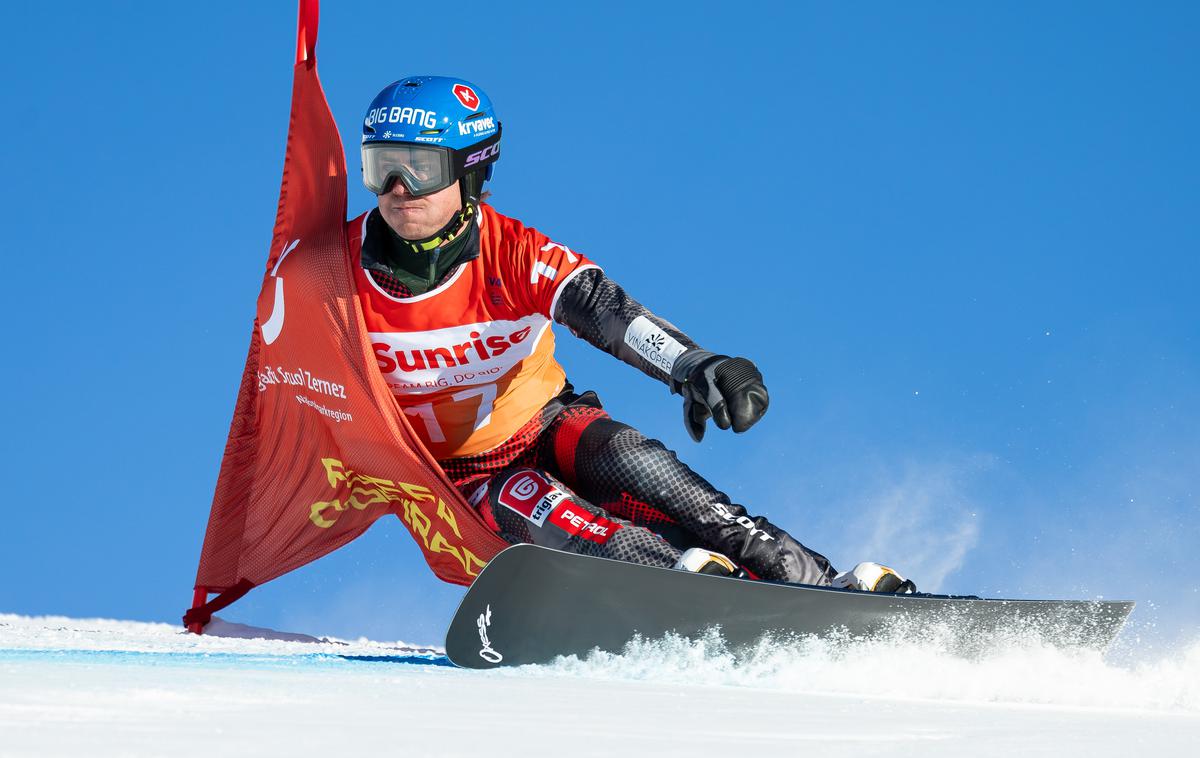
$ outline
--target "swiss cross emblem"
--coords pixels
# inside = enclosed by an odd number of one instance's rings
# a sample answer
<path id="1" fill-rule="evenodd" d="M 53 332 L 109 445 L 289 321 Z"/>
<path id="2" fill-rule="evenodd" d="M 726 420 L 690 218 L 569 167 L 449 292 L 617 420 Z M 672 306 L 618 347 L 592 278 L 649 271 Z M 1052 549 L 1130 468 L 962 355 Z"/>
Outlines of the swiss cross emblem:
<path id="1" fill-rule="evenodd" d="M 453 93 L 462 105 L 468 109 L 474 111 L 478 106 L 480 102 L 479 98 L 472 88 L 464 84 L 460 83 L 453 86 Z"/>

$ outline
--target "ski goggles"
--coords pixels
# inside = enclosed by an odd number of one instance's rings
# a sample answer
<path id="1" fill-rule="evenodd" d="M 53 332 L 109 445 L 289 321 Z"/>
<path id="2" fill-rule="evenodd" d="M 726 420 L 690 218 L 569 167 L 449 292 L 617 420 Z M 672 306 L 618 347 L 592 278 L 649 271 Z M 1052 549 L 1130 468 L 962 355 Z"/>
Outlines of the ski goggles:
<path id="1" fill-rule="evenodd" d="M 367 189 L 377 195 L 383 195 L 391 189 L 395 181 L 400 181 L 413 196 L 427 195 L 445 189 L 467 173 L 485 168 L 497 160 L 499 152 L 500 132 L 498 127 L 494 135 L 463 150 L 418 143 L 386 142 L 370 142 L 362 145 L 363 180 Z"/>
<path id="2" fill-rule="evenodd" d="M 382 142 L 363 145 L 362 150 L 363 178 L 365 186 L 376 195 L 383 195 L 390 190 L 394 181 L 401 181 L 411 195 L 420 196 L 434 193 L 452 185 L 456 178 L 451 166 L 450 149 L 424 145 Z"/>

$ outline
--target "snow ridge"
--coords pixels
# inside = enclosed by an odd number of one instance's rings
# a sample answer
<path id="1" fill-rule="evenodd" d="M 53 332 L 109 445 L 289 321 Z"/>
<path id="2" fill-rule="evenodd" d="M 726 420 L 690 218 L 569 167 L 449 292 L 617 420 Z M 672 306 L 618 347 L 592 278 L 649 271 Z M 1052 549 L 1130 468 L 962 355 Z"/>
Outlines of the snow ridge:
<path id="1" fill-rule="evenodd" d="M 1153 661 L 1117 663 L 1095 649 L 1053 647 L 1042 637 L 1014 637 L 993 648 L 965 657 L 952 651 L 951 645 L 928 634 L 916 641 L 898 632 L 868 639 L 808 637 L 783 643 L 767 639 L 751 650 L 731 651 L 715 631 L 693 641 L 675 636 L 657 640 L 636 639 L 619 655 L 595 651 L 584 659 L 573 656 L 543 667 L 526 667 L 545 675 L 748 687 L 798 693 L 852 695 L 857 697 L 950 701 L 973 704 L 988 703 L 1035 704 L 1088 708 L 1163 711 L 1200 715 L 1200 639 L 1176 653 Z"/>
<path id="2" fill-rule="evenodd" d="M 1014 638 L 968 657 L 951 651 L 954 646 L 927 629 L 922 637 L 769 640 L 748 651 L 729 651 L 715 631 L 699 639 L 635 640 L 620 656 L 598 652 L 545 665 L 481 672 L 450 668 L 439 648 L 367 640 L 345 641 L 217 622 L 201 637 L 173 625 L 94 619 L 0 615 L 0 756 L 400 755 L 449 757 L 654 755 L 658 758 L 746 752 L 748 744 L 846 758 L 868 754 L 928 758 L 1013 755 L 1192 756 L 1200 726 L 1200 642 L 1155 661 L 1119 664 L 1092 650 L 1053 648 L 1040 637 Z"/>

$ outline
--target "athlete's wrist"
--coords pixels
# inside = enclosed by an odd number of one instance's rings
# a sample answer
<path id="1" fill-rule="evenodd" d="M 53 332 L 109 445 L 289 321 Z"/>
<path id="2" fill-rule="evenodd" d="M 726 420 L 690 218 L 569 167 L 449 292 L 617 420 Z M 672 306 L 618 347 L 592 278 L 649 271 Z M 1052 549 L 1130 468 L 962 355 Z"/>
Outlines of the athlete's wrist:
<path id="1" fill-rule="evenodd" d="M 672 394 L 683 395 L 684 387 L 695 370 L 712 359 L 720 359 L 724 356 L 697 347 L 688 349 L 677 358 L 671 368 L 669 385 Z"/>

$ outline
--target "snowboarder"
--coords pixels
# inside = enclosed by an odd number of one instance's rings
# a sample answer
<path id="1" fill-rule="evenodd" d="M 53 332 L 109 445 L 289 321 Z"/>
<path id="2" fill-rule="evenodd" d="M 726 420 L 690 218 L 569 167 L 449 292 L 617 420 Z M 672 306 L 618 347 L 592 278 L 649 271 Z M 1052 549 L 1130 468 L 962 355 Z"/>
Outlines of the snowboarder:
<path id="1" fill-rule="evenodd" d="M 684 423 L 693 440 L 701 441 L 709 418 L 720 428 L 743 432 L 759 421 L 769 406 L 762 375 L 749 359 L 705 351 L 684 333 L 637 302 L 588 258 L 489 206 L 483 188 L 499 157 L 502 127 L 489 99 L 479 87 L 457 78 L 418 76 L 395 81 L 376 96 L 364 118 L 361 148 L 364 184 L 378 198 L 378 206 L 351 223 L 356 282 L 378 366 L 414 429 L 458 489 L 494 531 L 510 543 L 527 542 L 568 551 L 655 565 L 784 581 L 894 591 L 913 587 L 886 567 L 866 563 L 839 576 L 826 560 L 762 516 L 753 516 L 680 461 L 664 444 L 607 415 L 594 392 L 577 393 L 554 358 L 552 321 L 662 383 L 683 399 Z"/>

